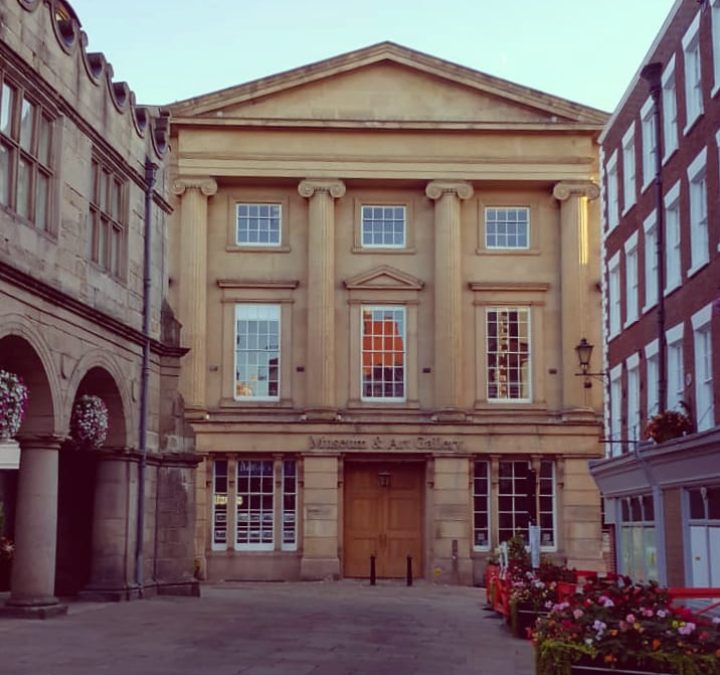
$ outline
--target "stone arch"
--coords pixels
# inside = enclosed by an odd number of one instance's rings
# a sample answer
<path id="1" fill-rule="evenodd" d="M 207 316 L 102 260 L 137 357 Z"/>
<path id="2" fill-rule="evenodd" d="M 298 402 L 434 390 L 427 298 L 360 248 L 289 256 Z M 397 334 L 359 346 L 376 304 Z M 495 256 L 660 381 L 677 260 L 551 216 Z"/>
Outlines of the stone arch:
<path id="1" fill-rule="evenodd" d="M 102 350 L 96 349 L 85 354 L 77 363 L 70 378 L 64 421 L 68 430 L 74 403 L 78 396 L 93 394 L 101 397 L 108 407 L 109 421 L 108 436 L 105 445 L 109 447 L 131 447 L 134 436 L 133 411 L 129 386 L 121 368 L 114 359 Z"/>
<path id="2" fill-rule="evenodd" d="M 62 421 L 61 406 L 57 404 L 62 400 L 61 386 L 56 367 L 49 348 L 39 331 L 26 318 L 19 315 L 5 315 L 0 322 L 0 367 L 20 375 L 29 389 L 28 409 L 19 434 L 48 435 L 62 435 Z"/>

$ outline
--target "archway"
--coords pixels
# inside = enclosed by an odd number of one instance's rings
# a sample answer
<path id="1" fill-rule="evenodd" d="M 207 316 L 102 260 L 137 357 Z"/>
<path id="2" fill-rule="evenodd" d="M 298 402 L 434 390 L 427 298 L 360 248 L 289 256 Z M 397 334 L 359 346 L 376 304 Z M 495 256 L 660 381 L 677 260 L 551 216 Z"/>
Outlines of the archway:
<path id="1" fill-rule="evenodd" d="M 63 446 L 60 453 L 58 508 L 58 530 L 55 586 L 57 594 L 67 596 L 76 594 L 86 586 L 90 580 L 92 560 L 92 545 L 96 480 L 99 450 L 82 447 L 69 439 Z M 103 447 L 123 447 L 126 443 L 126 421 L 122 397 L 115 380 L 103 367 L 93 367 L 84 375 L 77 388 L 72 407 L 83 395 L 92 395 L 100 397 L 108 408 L 108 434 Z"/>

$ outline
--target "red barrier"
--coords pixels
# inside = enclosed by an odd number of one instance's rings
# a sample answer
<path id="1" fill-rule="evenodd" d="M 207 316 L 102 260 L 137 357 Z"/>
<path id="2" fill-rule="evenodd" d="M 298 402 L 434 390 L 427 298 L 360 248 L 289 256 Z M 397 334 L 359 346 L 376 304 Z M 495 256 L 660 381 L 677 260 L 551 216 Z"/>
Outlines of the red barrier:
<path id="1" fill-rule="evenodd" d="M 720 598 L 720 588 L 700 587 L 695 588 L 668 588 L 668 594 L 671 600 L 690 599 L 703 599 L 712 600 Z M 694 610 L 694 614 L 703 614 L 716 608 L 720 608 L 720 601 L 717 601 L 699 610 Z"/>

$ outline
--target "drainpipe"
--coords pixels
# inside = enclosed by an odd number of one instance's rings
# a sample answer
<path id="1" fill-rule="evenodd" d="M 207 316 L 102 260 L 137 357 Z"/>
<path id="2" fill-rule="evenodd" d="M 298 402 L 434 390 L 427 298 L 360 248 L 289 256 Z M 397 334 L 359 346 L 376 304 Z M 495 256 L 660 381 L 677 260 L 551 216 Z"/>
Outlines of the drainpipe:
<path id="1" fill-rule="evenodd" d="M 152 195 L 157 166 L 146 155 L 145 162 L 144 262 L 143 291 L 143 340 L 140 403 L 139 440 L 139 450 L 141 454 L 138 472 L 138 494 L 135 574 L 139 597 L 144 598 L 144 582 L 143 565 L 145 505 L 145 483 L 147 460 L 147 430 L 149 406 L 149 378 L 151 291 L 151 271 Z"/>
<path id="2" fill-rule="evenodd" d="M 658 347 L 658 406 L 659 412 L 665 410 L 667 401 L 667 382 L 664 297 L 665 275 L 664 263 L 665 241 L 662 169 L 662 86 L 661 82 L 662 64 L 658 62 L 647 64 L 641 71 L 641 77 L 648 82 L 654 105 L 653 113 L 656 139 L 656 161 L 654 182 L 655 186 L 656 220 L 657 285 L 658 302 L 656 315 L 657 323 Z"/>

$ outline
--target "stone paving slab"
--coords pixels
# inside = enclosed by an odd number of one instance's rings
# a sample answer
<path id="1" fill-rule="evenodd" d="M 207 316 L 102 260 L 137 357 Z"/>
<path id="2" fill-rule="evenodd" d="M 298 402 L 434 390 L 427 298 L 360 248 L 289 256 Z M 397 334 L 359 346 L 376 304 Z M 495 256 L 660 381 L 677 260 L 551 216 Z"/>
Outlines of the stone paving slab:
<path id="1" fill-rule="evenodd" d="M 203 587 L 201 599 L 162 597 L 126 603 L 71 603 L 67 616 L 45 621 L 0 618 L 0 674 L 10 675 L 533 675 L 531 644 L 511 637 L 502 622 L 492 613 L 483 610 L 485 593 L 480 589 L 419 583 L 412 587 L 383 581 L 376 587 L 349 580 L 339 582 L 295 583 L 232 583 Z"/>

